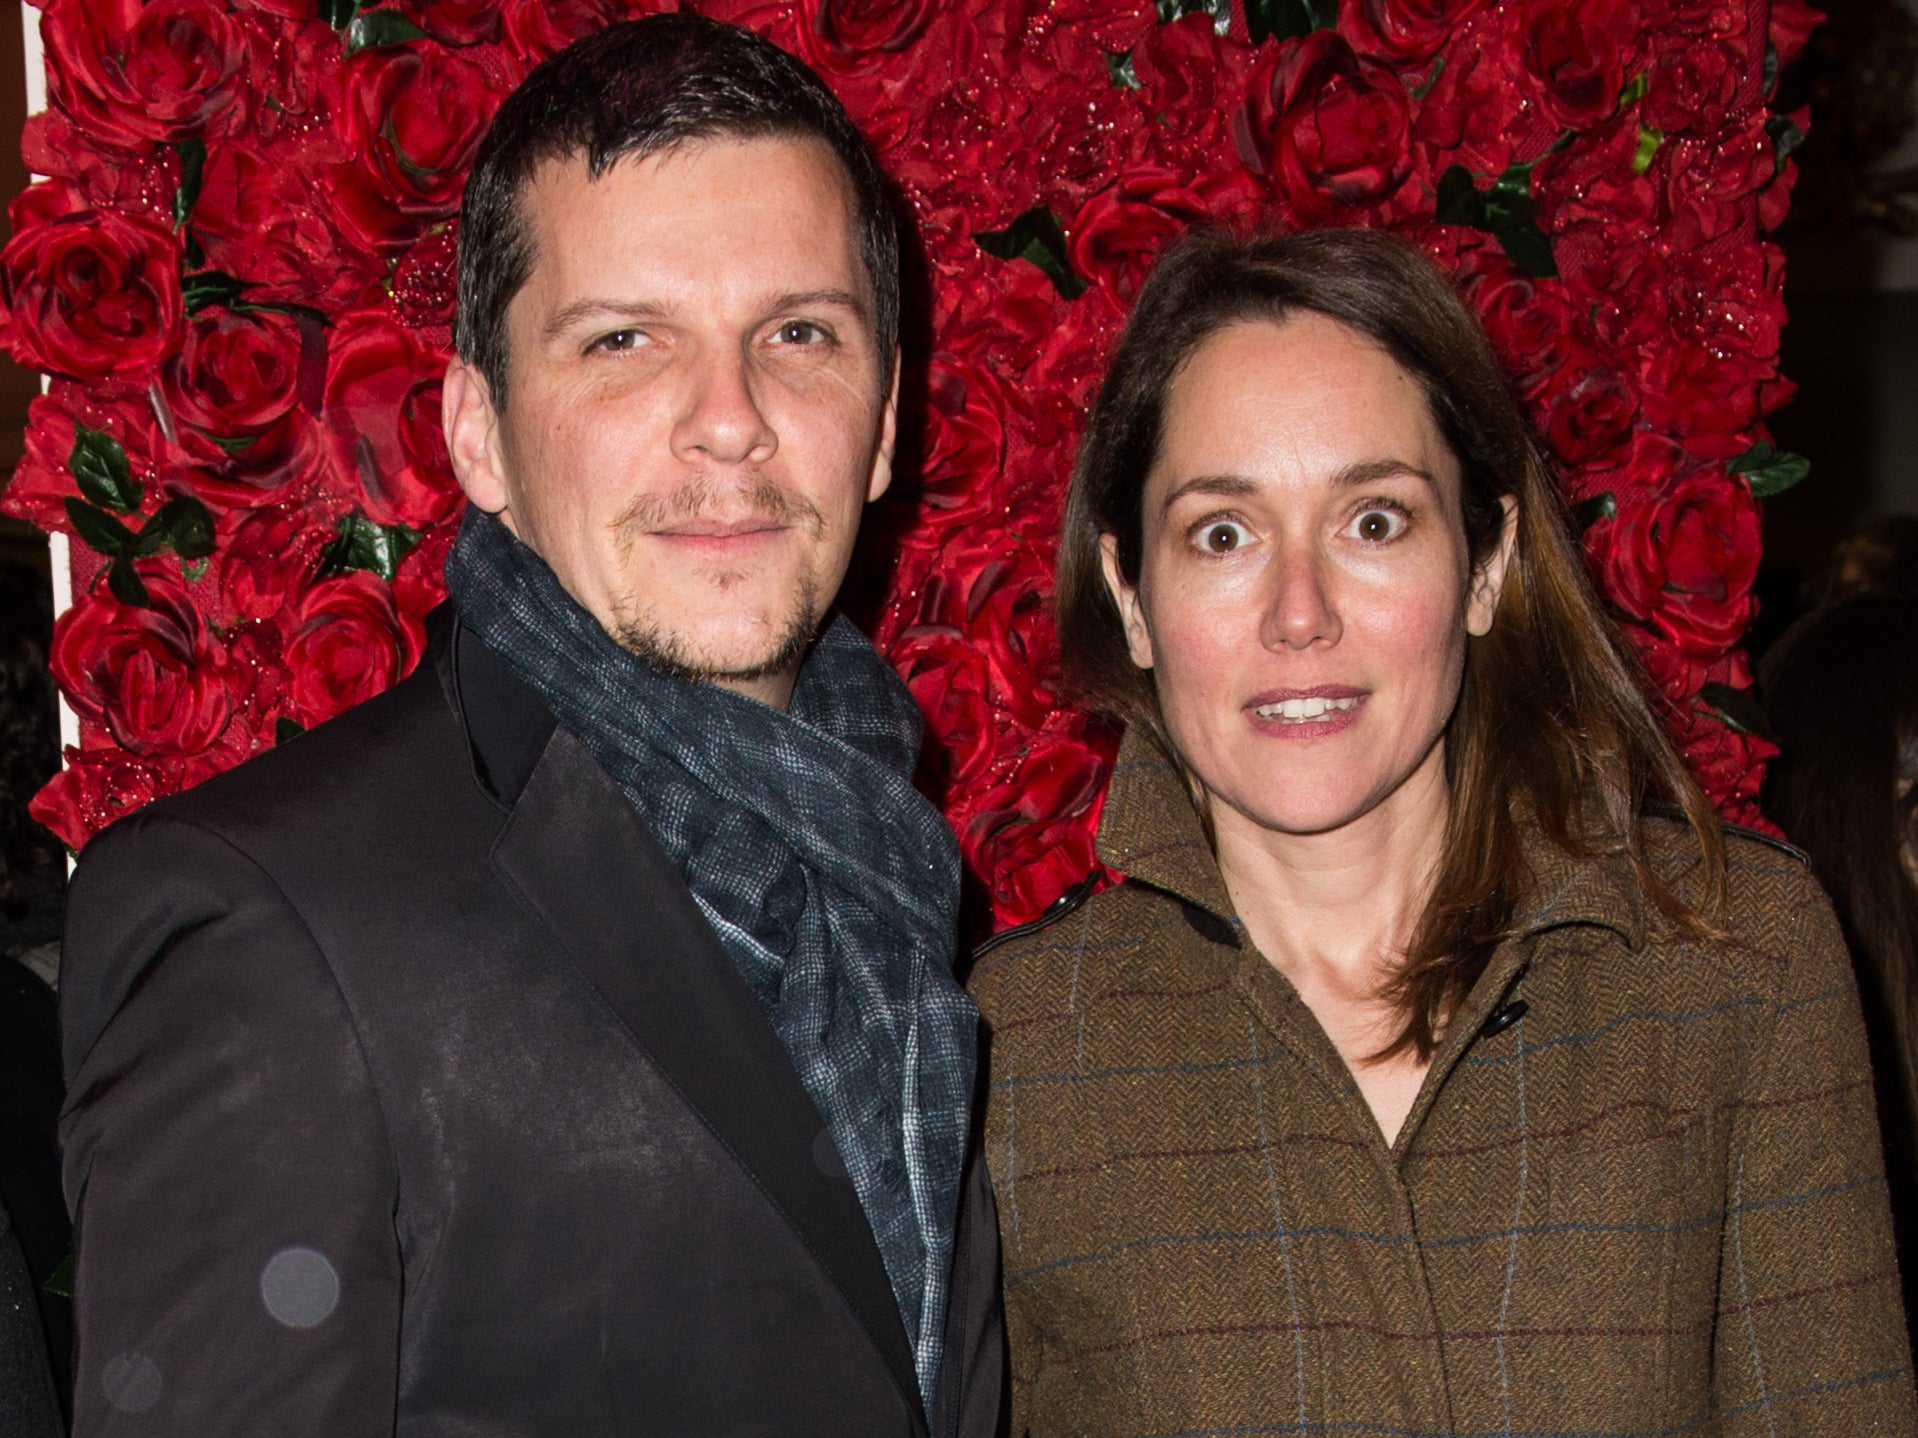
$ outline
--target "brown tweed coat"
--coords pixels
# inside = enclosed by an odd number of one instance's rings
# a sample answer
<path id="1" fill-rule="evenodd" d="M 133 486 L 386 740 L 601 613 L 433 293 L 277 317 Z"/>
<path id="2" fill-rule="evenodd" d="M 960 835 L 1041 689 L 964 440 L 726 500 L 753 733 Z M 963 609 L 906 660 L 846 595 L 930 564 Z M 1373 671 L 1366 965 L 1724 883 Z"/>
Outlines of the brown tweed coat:
<path id="1" fill-rule="evenodd" d="M 1826 902 L 1796 856 L 1750 838 L 1730 836 L 1731 938 L 1698 945 L 1676 939 L 1619 862 L 1575 862 L 1541 842 L 1519 934 L 1503 946 L 1451 1025 L 1398 1140 L 1390 1149 L 1331 1043 L 1283 978 L 1241 937 L 1180 778 L 1144 744 L 1127 743 L 1109 792 L 1100 853 L 1131 881 L 982 956 L 971 983 L 991 1026 L 987 1145 L 1002 1226 L 1015 1433 L 1114 1435 L 1284 1434 L 1559 1437 L 1918 1434 L 1867 1064 L 1851 971 Z M 1686 835 L 1662 823 L 1675 866 Z"/>

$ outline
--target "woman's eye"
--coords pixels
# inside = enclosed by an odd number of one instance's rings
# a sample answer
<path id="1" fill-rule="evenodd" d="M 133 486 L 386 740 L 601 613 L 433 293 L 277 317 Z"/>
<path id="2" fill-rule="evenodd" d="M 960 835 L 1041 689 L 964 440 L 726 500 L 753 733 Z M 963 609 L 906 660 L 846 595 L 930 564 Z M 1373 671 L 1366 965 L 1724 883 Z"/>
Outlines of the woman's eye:
<path id="1" fill-rule="evenodd" d="M 1375 507 L 1363 511 L 1354 519 L 1351 530 L 1359 539 L 1370 542 L 1383 542 L 1397 537 L 1404 529 L 1407 520 L 1403 514 L 1393 509 Z"/>
<path id="2" fill-rule="evenodd" d="M 1233 552 L 1243 545 L 1247 537 L 1244 528 L 1235 522 L 1222 520 L 1207 523 L 1200 529 L 1198 537 L 1201 549 L 1210 554 L 1223 554 Z"/>

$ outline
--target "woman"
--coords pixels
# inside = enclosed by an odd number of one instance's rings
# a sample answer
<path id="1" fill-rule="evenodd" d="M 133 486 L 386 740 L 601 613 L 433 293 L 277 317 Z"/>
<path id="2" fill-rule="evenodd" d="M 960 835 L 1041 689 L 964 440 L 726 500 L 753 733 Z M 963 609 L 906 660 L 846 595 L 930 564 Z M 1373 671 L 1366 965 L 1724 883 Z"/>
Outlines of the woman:
<path id="1" fill-rule="evenodd" d="M 1412 251 L 1375 233 L 1328 233 L 1246 241 L 1201 236 L 1166 258 L 1146 285 L 1090 420 L 1068 502 L 1058 579 L 1061 645 L 1088 700 L 1129 725 L 1101 820 L 1100 854 L 1128 880 L 982 956 L 972 984 L 993 1029 L 987 1139 L 1002 1227 L 1016 1432 L 1102 1434 L 1912 1433 L 1917 1430 L 1857 1004 L 1830 911 L 1793 853 L 1718 829 L 1598 616 L 1541 462 L 1478 329 L 1438 272 Z"/>

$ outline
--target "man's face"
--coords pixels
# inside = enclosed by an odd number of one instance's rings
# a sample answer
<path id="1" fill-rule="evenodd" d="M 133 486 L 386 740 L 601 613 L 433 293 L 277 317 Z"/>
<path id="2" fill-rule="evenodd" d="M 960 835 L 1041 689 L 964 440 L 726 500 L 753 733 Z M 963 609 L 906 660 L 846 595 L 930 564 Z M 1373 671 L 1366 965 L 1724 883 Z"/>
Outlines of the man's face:
<path id="1" fill-rule="evenodd" d="M 456 359 L 446 376 L 445 413 L 449 446 L 463 489 L 547 560 L 566 589 L 624 646 L 664 668 L 784 706 L 802 653 L 844 577 L 862 507 L 889 483 L 896 401 L 884 391 L 869 284 L 855 244 L 852 190 L 831 150 L 818 139 L 714 139 L 616 163 L 595 181 L 580 157 L 544 164 L 520 200 L 535 249 L 530 277 L 507 309 L 508 401 L 498 412 L 478 374 Z"/>

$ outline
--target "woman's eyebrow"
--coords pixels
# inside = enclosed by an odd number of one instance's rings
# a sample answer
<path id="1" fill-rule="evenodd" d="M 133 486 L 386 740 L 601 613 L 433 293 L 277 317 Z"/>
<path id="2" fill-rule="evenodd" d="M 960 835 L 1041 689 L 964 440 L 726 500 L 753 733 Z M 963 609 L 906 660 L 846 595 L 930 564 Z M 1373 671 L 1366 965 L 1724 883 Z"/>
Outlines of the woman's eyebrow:
<path id="1" fill-rule="evenodd" d="M 1430 473 L 1405 461 L 1393 459 L 1378 459 L 1353 463 L 1336 472 L 1330 481 L 1334 487 L 1344 489 L 1391 477 L 1409 477 L 1436 487 L 1437 481 Z M 1261 488 L 1256 480 L 1233 474 L 1198 475 L 1181 483 L 1167 495 L 1162 504 L 1162 514 L 1167 512 L 1182 498 L 1195 494 L 1242 499 L 1254 494 Z"/>

